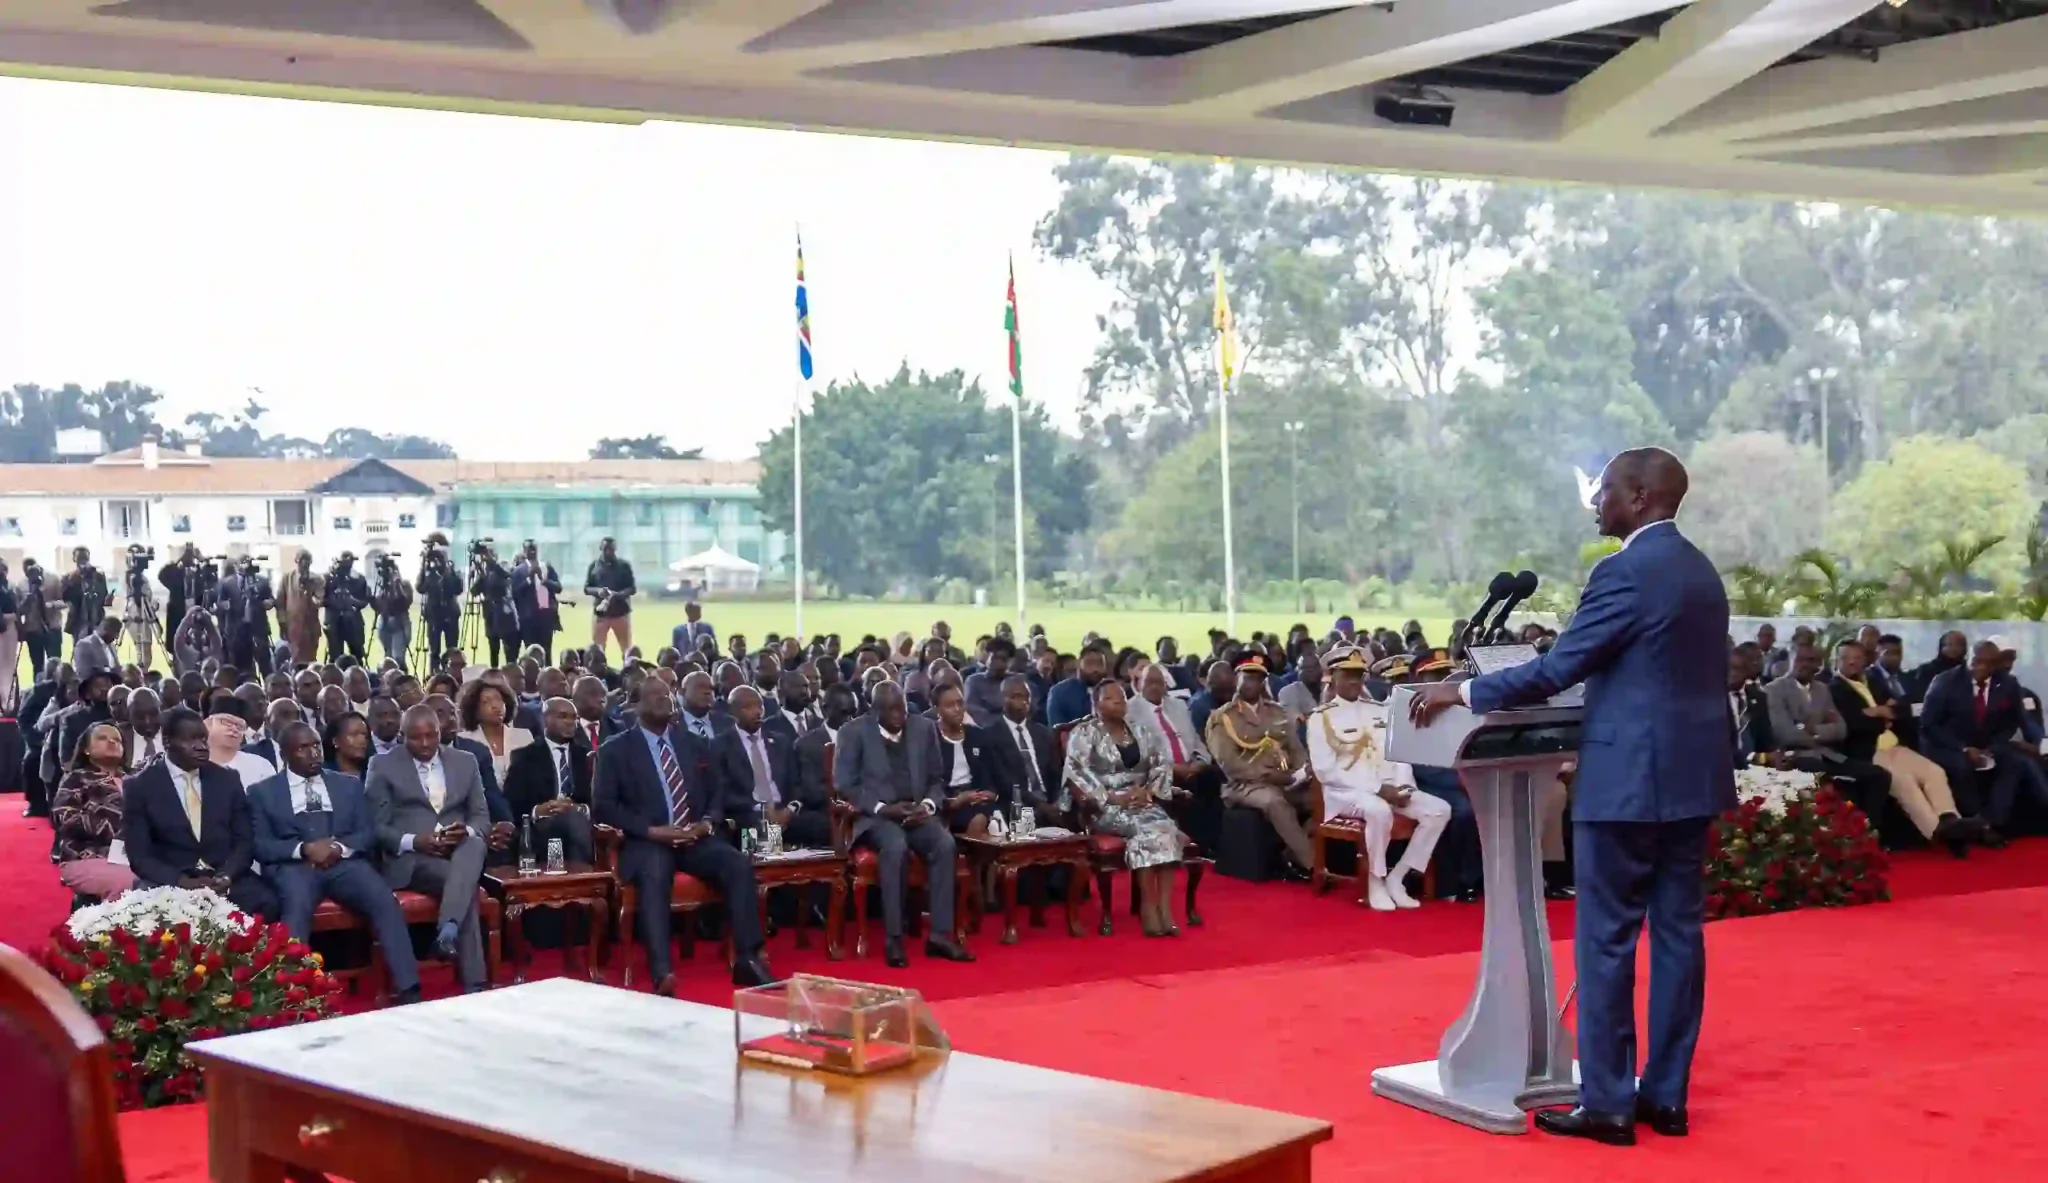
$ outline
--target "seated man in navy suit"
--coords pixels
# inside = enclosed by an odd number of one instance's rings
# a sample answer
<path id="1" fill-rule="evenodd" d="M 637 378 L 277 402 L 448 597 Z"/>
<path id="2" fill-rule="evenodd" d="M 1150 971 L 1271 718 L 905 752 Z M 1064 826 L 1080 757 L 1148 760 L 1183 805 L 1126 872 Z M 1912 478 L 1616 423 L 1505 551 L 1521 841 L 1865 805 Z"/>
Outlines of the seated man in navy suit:
<path id="1" fill-rule="evenodd" d="M 1975 834 L 1984 844 L 1995 847 L 2006 844 L 2000 832 L 2009 824 L 2017 793 L 2031 783 L 2023 769 L 2021 754 L 2010 750 L 2006 741 L 2016 732 L 2036 751 L 2048 749 L 2040 722 L 2022 706 L 2024 692 L 2015 678 L 2004 672 L 2000 642 L 1988 639 L 1974 646 L 1968 664 L 1938 674 L 1928 687 L 1919 723 L 1922 753 L 1944 769 L 1959 811 L 1975 820 Z"/>
<path id="2" fill-rule="evenodd" d="M 269 919 L 278 915 L 278 900 L 270 885 L 253 872 L 254 841 L 250 807 L 239 777 L 208 760 L 208 734 L 199 713 L 180 706 L 163 714 L 164 758 L 125 782 L 123 797 L 123 845 L 139 887 L 170 886 L 211 890 L 223 896 L 243 912 Z"/>
<path id="3" fill-rule="evenodd" d="M 1730 657 L 1727 592 L 1712 562 L 1680 534 L 1673 520 L 1687 490 L 1686 472 L 1676 457 L 1660 448 L 1621 452 L 1604 468 L 1594 506 L 1601 535 L 1624 540 L 1621 549 L 1595 565 L 1566 632 L 1537 660 L 1465 681 L 1426 686 L 1410 709 L 1422 725 L 1461 700 L 1478 714 L 1540 702 L 1583 681 L 1585 702 L 1572 810 L 1577 882 L 1576 945 L 1580 1107 L 1537 1112 L 1535 1125 L 1546 1132 L 1632 1146 L 1639 1120 L 1667 1137 L 1686 1133 L 1690 1067 L 1700 1031 L 1706 972 L 1703 934 L 1706 844 L 1712 819 L 1735 804 L 1727 683 Z M 1634 997 L 1637 947 L 1647 913 L 1651 934 L 1648 1056 L 1637 1079 Z"/>
<path id="4" fill-rule="evenodd" d="M 712 739 L 701 738 L 674 724 L 675 700 L 665 682 L 650 678 L 643 682 L 636 697 L 636 727 L 611 738 L 600 747 L 592 791 L 594 821 L 619 829 L 626 836 L 617 867 L 620 879 L 634 885 L 638 893 L 640 930 L 657 992 L 673 996 L 677 984 L 671 969 L 671 900 L 676 872 L 686 873 L 719 890 L 724 900 L 735 956 L 731 977 L 737 986 L 757 986 L 775 981 L 761 953 L 763 939 L 752 860 L 722 839 L 725 817 L 721 786 L 711 767 Z"/>
<path id="5" fill-rule="evenodd" d="M 354 776 L 322 768 L 323 750 L 320 737 L 303 722 L 291 722 L 277 738 L 286 770 L 248 789 L 254 824 L 256 856 L 281 899 L 282 921 L 293 938 L 308 940 L 314 911 L 327 898 L 368 923 L 384 955 L 398 1003 L 410 1003 L 420 999 L 419 972 L 405 920 L 393 892 L 369 861 L 377 843 L 374 822 L 363 786 Z"/>

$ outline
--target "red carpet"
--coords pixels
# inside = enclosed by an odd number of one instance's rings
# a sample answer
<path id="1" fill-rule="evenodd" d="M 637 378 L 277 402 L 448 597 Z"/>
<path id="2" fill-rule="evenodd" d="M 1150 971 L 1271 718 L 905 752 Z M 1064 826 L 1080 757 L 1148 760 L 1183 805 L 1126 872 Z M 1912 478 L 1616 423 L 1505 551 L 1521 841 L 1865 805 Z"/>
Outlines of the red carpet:
<path id="1" fill-rule="evenodd" d="M 934 998 L 962 1050 L 1314 1115 L 1336 1122 L 1338 1139 L 1317 1152 L 1318 1180 L 1389 1178 L 1464 1180 L 1507 1172 L 1528 1180 L 1566 1179 L 1626 1166 L 1625 1178 L 1725 1180 L 1738 1177 L 1865 1180 L 2044 1177 L 2048 1138 L 2027 1107 L 2039 1096 L 2040 1045 L 2026 1037 L 2048 997 L 2038 935 L 2048 917 L 2048 890 L 2010 890 L 2048 883 L 2048 843 L 2035 841 L 1959 863 L 1918 853 L 1896 860 L 1894 905 L 1714 924 L 1707 1025 L 1695 1076 L 1694 1137 L 1681 1143 L 1652 1137 L 1632 1154 L 1538 1138 L 1491 1138 L 1369 1096 L 1371 1067 L 1427 1056 L 1468 990 L 1479 931 L 1476 911 L 1448 905 L 1385 917 L 1293 887 L 1212 880 L 1202 891 L 1209 926 L 1175 941 L 1146 941 L 1126 922 L 1111 941 L 1028 928 L 1019 947 L 998 947 L 991 925 L 973 966 L 914 964 L 893 976 L 876 959 L 834 965 L 779 936 L 770 952 L 779 970 L 821 968 L 916 983 Z M 66 906 L 46 861 L 48 831 L 0 807 L 0 941 L 34 949 Z M 203 1183 L 204 1108 L 190 1107 L 125 1116 L 122 1130 L 132 1180 Z M 694 998 L 728 997 L 705 951 L 683 971 Z M 1552 930 L 1569 933 L 1569 906 L 1555 907 Z M 1567 981 L 1569 945 L 1558 946 Z"/>

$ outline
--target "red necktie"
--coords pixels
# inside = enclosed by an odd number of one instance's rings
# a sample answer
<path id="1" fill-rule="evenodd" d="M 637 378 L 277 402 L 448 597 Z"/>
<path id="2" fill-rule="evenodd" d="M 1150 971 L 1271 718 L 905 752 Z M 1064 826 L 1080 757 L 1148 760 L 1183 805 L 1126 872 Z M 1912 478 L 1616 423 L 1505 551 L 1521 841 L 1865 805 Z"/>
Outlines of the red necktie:
<path id="1" fill-rule="evenodd" d="M 1185 763 L 1183 748 L 1171 723 L 1162 706 L 1155 711 L 1162 730 L 1169 742 L 1171 754 L 1171 762 L 1176 765 Z"/>
<path id="2" fill-rule="evenodd" d="M 1975 703 L 1975 723 L 1981 727 L 1984 723 L 1988 713 L 1988 680 L 1977 683 Z"/>

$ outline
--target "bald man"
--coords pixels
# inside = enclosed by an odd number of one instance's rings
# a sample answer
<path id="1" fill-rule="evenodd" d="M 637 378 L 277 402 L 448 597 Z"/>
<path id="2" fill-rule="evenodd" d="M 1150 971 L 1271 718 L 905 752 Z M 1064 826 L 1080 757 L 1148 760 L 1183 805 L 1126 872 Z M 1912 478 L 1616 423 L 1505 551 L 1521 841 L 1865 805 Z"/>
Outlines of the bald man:
<path id="1" fill-rule="evenodd" d="M 1622 548 L 1594 566 L 1566 632 L 1537 660 L 1460 683 L 1437 683 L 1417 696 L 1411 713 L 1422 724 L 1460 700 L 1479 713 L 1535 704 L 1583 681 L 1585 704 L 1572 806 L 1577 887 L 1576 938 L 1580 1107 L 1538 1112 L 1535 1124 L 1546 1132 L 1617 1145 L 1634 1144 L 1638 1120 L 1667 1137 L 1686 1133 L 1689 1071 L 1700 1028 L 1706 970 L 1703 936 L 1706 840 L 1713 817 L 1736 804 L 1725 692 L 1729 660 L 1727 597 L 1714 564 L 1680 533 L 1673 521 L 1687 490 L 1686 472 L 1676 457 L 1659 448 L 1621 452 L 1604 468 L 1593 506 L 1601 535 L 1622 540 Z M 1647 914 L 1651 935 L 1648 1053 L 1637 1080 L 1634 993 L 1636 946 Z"/>

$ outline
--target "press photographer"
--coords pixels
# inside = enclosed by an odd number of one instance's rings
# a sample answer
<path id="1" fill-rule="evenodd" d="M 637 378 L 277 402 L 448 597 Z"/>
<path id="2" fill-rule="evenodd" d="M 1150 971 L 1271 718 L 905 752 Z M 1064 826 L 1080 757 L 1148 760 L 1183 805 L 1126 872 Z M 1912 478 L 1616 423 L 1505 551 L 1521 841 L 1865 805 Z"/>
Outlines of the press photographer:
<path id="1" fill-rule="evenodd" d="M 371 603 L 371 591 L 367 580 L 355 568 L 356 556 L 344 549 L 336 558 L 326 577 L 323 600 L 329 661 L 336 661 L 345 651 L 359 664 L 367 660 L 366 637 L 362 613 Z"/>
<path id="2" fill-rule="evenodd" d="M 518 619 L 512 600 L 512 574 L 498 559 L 490 537 L 472 542 L 470 550 L 470 570 L 469 593 L 481 607 L 490 665 L 495 668 L 501 664 L 501 650 L 504 661 L 513 661 L 518 655 Z"/>
<path id="3" fill-rule="evenodd" d="M 218 586 L 219 626 L 231 663 L 243 671 L 260 668 L 267 677 L 274 669 L 271 641 L 270 614 L 276 606 L 276 597 L 269 577 L 261 571 L 254 556 L 244 555 L 237 560 L 231 572 L 221 579 Z"/>
<path id="4" fill-rule="evenodd" d="M 133 544 L 129 546 L 123 580 L 124 588 L 122 615 L 129 639 L 135 648 L 135 663 L 146 670 L 152 665 L 153 649 L 160 627 L 155 596 L 150 577 L 156 554 L 154 547 Z"/>
<path id="5" fill-rule="evenodd" d="M 79 547 L 73 551 L 74 571 L 64 577 L 61 597 L 69 610 L 64 630 L 74 641 L 95 631 L 106 615 L 110 594 L 106 575 L 91 565 L 89 548 Z"/>
<path id="6" fill-rule="evenodd" d="M 617 555 L 615 540 L 607 536 L 601 540 L 599 558 L 588 567 L 584 592 L 592 597 L 593 617 L 592 645 L 602 652 L 608 635 L 617 637 L 622 661 L 632 645 L 631 610 L 630 597 L 637 592 L 632 565 Z"/>
<path id="7" fill-rule="evenodd" d="M 526 539 L 512 573 L 512 598 L 518 621 L 520 646 L 539 646 L 544 664 L 552 660 L 553 638 L 561 629 L 560 608 L 561 580 L 555 569 L 539 559 L 535 540 Z"/>
<path id="8" fill-rule="evenodd" d="M 166 610 L 163 622 L 165 629 L 172 633 L 181 626 L 193 605 L 211 606 L 215 605 L 220 574 L 219 563 L 226 563 L 225 557 L 214 559 L 203 556 L 196 543 L 186 542 L 177 557 L 163 565 L 157 575 L 158 583 L 167 591 Z"/>
<path id="9" fill-rule="evenodd" d="M 47 661 L 61 657 L 62 648 L 62 612 L 64 605 L 61 584 L 50 582 L 46 572 L 33 557 L 24 557 L 22 567 L 24 583 L 18 596 L 22 644 L 29 651 L 31 670 L 41 671 Z"/>
<path id="10" fill-rule="evenodd" d="M 403 578 L 397 557 L 381 552 L 373 556 L 376 584 L 371 603 L 377 614 L 377 637 L 385 655 L 398 663 L 401 669 L 407 669 L 408 654 L 412 641 L 412 607 L 415 595 L 412 585 Z"/>
<path id="11" fill-rule="evenodd" d="M 419 575 L 416 581 L 417 591 L 422 603 L 427 642 L 427 669 L 443 668 L 448 652 L 457 647 L 462 608 L 463 580 L 451 561 L 449 538 L 438 531 L 428 536 L 424 544 Z"/>

